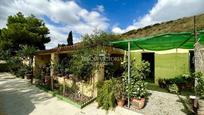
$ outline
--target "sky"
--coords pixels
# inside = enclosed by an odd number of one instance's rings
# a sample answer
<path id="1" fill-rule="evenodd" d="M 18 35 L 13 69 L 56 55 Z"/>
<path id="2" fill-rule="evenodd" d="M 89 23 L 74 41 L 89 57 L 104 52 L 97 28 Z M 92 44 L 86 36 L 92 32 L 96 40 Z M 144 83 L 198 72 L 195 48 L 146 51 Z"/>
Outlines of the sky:
<path id="1" fill-rule="evenodd" d="M 73 38 L 75 43 L 80 41 L 82 36 L 86 34 L 90 34 L 97 30 L 100 31 L 112 32 L 116 34 L 124 33 L 131 30 L 140 28 L 157 23 L 163 22 L 180 18 L 185 17 L 196 15 L 204 13 L 204 0 L 0 0 L 0 28 L 6 27 L 6 23 L 8 15 L 14 15 L 18 12 L 22 12 L 26 16 L 33 14 L 38 18 L 43 20 L 50 31 L 51 42 L 47 43 L 45 48 L 49 49 L 55 47 L 59 44 L 66 44 L 66 40 L 69 32 L 73 30 Z"/>

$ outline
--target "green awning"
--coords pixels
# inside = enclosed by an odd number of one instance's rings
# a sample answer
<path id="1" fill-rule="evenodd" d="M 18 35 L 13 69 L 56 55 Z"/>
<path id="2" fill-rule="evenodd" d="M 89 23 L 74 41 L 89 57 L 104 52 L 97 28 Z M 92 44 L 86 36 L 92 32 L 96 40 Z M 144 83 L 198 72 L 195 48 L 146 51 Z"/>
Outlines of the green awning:
<path id="1" fill-rule="evenodd" d="M 145 37 L 138 38 L 134 38 L 126 40 L 117 41 L 113 42 L 111 42 L 112 46 L 118 48 L 126 50 L 128 49 L 128 43 L 129 41 L 131 45 L 130 50 L 137 50 L 142 49 L 156 51 L 166 50 L 179 48 L 188 49 L 193 49 L 194 47 L 194 33 L 188 32 L 183 32 L 181 33 L 171 33 L 163 34 L 155 36 Z M 204 31 L 200 31 L 199 33 L 198 31 L 198 39 L 200 44 L 204 44 Z"/>

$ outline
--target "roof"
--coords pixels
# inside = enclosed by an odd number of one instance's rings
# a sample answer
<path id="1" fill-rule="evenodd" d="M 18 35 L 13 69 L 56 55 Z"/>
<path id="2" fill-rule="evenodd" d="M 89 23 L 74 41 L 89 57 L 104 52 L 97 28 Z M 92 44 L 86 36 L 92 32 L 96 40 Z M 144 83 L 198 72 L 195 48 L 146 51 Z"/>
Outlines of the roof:
<path id="1" fill-rule="evenodd" d="M 194 47 L 195 40 L 194 37 L 194 33 L 190 32 L 181 32 L 179 33 L 170 33 L 162 34 L 154 36 L 143 37 L 137 38 L 132 38 L 127 40 L 123 40 L 119 41 L 111 42 L 112 46 L 118 48 L 126 50 L 128 50 L 128 42 L 130 42 L 130 49 L 133 50 L 143 49 L 147 50 L 158 51 L 166 50 L 179 48 L 186 49 L 193 49 Z M 198 31 L 198 39 L 200 44 L 204 44 L 204 31 L 200 31 L 199 33 Z"/>
<path id="2" fill-rule="evenodd" d="M 45 50 L 41 50 L 36 53 L 36 55 L 44 55 L 54 53 L 63 53 L 72 52 L 80 48 L 82 48 L 81 42 L 77 43 L 73 44 L 75 45 L 65 46 L 58 47 L 51 49 Z M 122 54 L 124 53 L 123 50 L 116 48 L 108 46 L 103 46 L 104 49 L 107 49 L 105 50 L 112 54 Z"/>
<path id="3" fill-rule="evenodd" d="M 80 44 L 82 43 L 76 43 L 72 45 L 71 45 L 56 47 L 51 49 L 45 50 L 41 50 L 36 53 L 36 55 L 47 54 L 53 53 L 56 52 L 70 51 L 73 51 L 79 48 L 80 47 L 82 46 Z"/>

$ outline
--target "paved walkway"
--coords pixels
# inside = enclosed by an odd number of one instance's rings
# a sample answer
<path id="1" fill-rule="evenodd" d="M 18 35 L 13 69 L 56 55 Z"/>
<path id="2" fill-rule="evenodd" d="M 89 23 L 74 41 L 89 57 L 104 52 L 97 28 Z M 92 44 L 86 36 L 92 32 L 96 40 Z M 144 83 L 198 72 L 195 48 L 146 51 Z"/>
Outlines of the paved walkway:
<path id="1" fill-rule="evenodd" d="M 27 80 L 16 78 L 12 75 L 8 73 L 0 73 L 0 115 L 139 115 L 141 114 L 122 108 L 118 107 L 113 111 L 109 111 L 108 114 L 105 110 L 99 109 L 97 109 L 97 103 L 93 103 L 89 105 L 82 109 L 79 109 L 67 103 L 57 99 L 56 97 L 52 97 L 47 93 L 30 84 Z"/>

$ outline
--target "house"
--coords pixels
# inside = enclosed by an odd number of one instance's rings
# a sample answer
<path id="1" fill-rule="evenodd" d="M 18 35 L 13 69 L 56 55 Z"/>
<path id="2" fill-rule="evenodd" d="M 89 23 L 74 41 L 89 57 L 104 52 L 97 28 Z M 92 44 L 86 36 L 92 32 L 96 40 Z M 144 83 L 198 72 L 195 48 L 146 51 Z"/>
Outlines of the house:
<path id="1" fill-rule="evenodd" d="M 37 76 L 41 70 L 43 66 L 48 65 L 53 65 L 59 63 L 65 58 L 67 58 L 71 56 L 77 50 L 81 48 L 83 48 L 80 42 L 75 44 L 70 46 L 65 46 L 57 47 L 52 49 L 39 51 L 35 54 L 34 59 L 34 76 Z M 99 81 L 104 80 L 104 64 L 100 64 L 100 66 L 97 70 L 93 72 L 93 76 L 91 78 L 88 82 L 79 81 L 75 81 L 75 85 L 78 87 L 80 92 L 89 97 L 96 97 L 96 83 Z M 55 80 L 60 84 L 62 85 L 65 83 L 69 86 L 73 85 L 73 81 L 68 79 L 64 79 L 64 77 L 61 77 L 56 74 L 56 68 L 52 67 L 51 67 L 49 72 L 50 72 L 49 76 Z M 105 46 L 104 45 L 103 50 L 104 50 L 112 56 L 117 57 L 122 57 L 123 59 L 124 53 L 122 50 L 116 48 Z M 115 65 L 119 65 L 121 63 L 119 62 L 114 62 L 118 64 Z"/>

